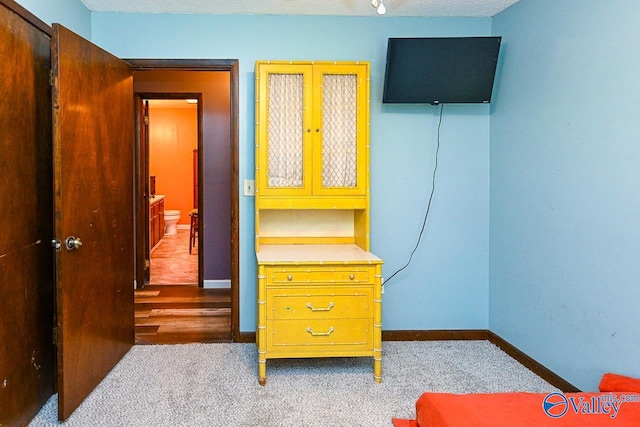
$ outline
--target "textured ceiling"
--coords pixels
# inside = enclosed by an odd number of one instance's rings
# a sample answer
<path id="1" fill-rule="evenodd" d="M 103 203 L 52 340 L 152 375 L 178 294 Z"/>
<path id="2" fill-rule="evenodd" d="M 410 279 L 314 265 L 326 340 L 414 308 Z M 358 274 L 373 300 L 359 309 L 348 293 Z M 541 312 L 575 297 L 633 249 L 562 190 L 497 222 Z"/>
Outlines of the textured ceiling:
<path id="1" fill-rule="evenodd" d="M 81 0 L 91 11 L 139 13 L 189 13 L 212 14 L 259 14 L 282 15 L 332 15 L 355 16 L 376 16 L 376 11 L 371 4 L 371 0 Z M 386 16 L 446 16 L 469 17 L 490 17 L 505 9 L 519 0 L 383 0 L 387 11 Z"/>

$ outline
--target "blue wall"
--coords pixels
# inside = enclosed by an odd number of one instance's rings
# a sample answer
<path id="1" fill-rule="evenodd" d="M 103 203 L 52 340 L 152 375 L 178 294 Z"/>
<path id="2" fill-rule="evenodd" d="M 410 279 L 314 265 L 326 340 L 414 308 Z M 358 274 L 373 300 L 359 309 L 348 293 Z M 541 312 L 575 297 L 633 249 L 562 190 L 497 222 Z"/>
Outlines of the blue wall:
<path id="1" fill-rule="evenodd" d="M 17 0 L 15 1 L 24 7 L 47 24 L 59 23 L 87 39 L 91 39 L 91 13 L 80 0 Z"/>
<path id="2" fill-rule="evenodd" d="M 603 372 L 614 371 L 640 376 L 640 205 L 640 58 L 636 45 L 640 39 L 640 2 L 620 0 L 522 0 L 493 19 L 493 33 L 503 36 L 503 52 L 497 97 L 491 107 L 490 329 L 581 389 L 594 390 Z"/>
<path id="3" fill-rule="evenodd" d="M 92 13 L 92 41 L 121 58 L 239 58 L 240 102 L 240 181 L 254 178 L 254 63 L 258 59 L 325 60 L 362 60 L 371 62 L 371 211 L 371 231 L 372 251 L 385 260 L 385 277 L 406 262 L 418 236 L 429 193 L 436 143 L 438 108 L 429 106 L 393 106 L 381 104 L 387 37 L 490 35 L 491 19 L 438 18 L 340 17 L 301 17 Z M 488 325 L 489 144 L 489 106 L 446 106 L 442 129 L 441 154 L 435 199 L 424 239 L 411 266 L 388 283 L 384 296 L 383 321 L 385 330 L 412 329 L 486 329 Z M 240 196 L 240 331 L 255 331 L 255 260 L 253 241 L 253 198 Z"/>

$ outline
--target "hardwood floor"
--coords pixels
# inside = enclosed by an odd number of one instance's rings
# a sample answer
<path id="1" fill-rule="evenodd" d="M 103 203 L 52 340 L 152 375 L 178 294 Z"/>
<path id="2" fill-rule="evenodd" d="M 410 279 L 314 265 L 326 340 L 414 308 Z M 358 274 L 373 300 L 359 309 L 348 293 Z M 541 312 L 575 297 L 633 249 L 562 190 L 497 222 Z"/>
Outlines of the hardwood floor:
<path id="1" fill-rule="evenodd" d="M 171 344 L 201 342 L 205 343 L 216 342 L 231 342 L 231 305 L 229 289 L 204 289 L 193 286 L 175 285 L 147 285 L 144 289 L 135 291 L 135 328 L 136 344 Z"/>
<path id="2" fill-rule="evenodd" d="M 151 255 L 150 283 L 140 290 L 135 290 L 135 344 L 172 344 L 202 342 L 231 342 L 231 304 L 230 289 L 204 289 L 198 287 L 198 266 L 197 245 L 189 252 L 189 230 L 179 229 L 176 236 L 165 236 Z"/>

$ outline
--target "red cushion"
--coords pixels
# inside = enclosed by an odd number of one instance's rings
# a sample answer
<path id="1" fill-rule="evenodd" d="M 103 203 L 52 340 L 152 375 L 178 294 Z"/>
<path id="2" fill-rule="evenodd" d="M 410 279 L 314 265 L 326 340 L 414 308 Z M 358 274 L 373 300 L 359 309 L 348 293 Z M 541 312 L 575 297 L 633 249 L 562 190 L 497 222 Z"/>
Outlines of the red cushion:
<path id="1" fill-rule="evenodd" d="M 460 395 L 441 393 L 424 393 L 416 403 L 417 424 L 421 427 L 571 427 L 599 426 L 624 427 L 640 426 L 640 402 L 625 402 L 618 405 L 618 411 L 606 413 L 599 410 L 603 394 L 608 397 L 609 393 L 565 393 L 565 403 L 553 406 L 559 410 L 565 409 L 566 413 L 553 418 L 544 411 L 547 396 L 556 394 L 514 392 L 513 393 L 477 394 Z M 598 413 L 583 413 L 584 405 L 598 409 Z M 553 396 L 551 402 L 562 402 L 559 396 Z"/>
<path id="2" fill-rule="evenodd" d="M 636 392 L 640 393 L 640 379 L 630 377 L 612 373 L 605 373 L 603 376 L 599 385 L 600 392 Z"/>
<path id="3" fill-rule="evenodd" d="M 396 418 L 392 418 L 392 422 L 394 426 L 395 427 L 419 427 L 416 420 L 400 419 Z"/>

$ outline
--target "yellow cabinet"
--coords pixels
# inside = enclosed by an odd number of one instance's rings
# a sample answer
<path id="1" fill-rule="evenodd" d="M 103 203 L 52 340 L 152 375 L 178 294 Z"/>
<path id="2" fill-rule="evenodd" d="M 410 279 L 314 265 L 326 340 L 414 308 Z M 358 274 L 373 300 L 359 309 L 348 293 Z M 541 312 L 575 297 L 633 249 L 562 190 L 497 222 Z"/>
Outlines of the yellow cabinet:
<path id="1" fill-rule="evenodd" d="M 273 358 L 329 357 L 372 357 L 375 382 L 381 382 L 382 280 L 382 260 L 369 252 L 369 64 L 360 62 L 304 62 L 260 61 L 256 63 L 256 156 L 255 243 L 258 268 L 256 341 L 258 348 L 260 384 L 266 384 L 266 360 Z"/>
<path id="2" fill-rule="evenodd" d="M 260 197 L 283 198 L 283 203 L 290 203 L 291 198 L 300 197 L 297 207 L 313 206 L 313 197 L 365 197 L 367 187 L 368 171 L 369 64 L 352 62 L 329 63 L 323 62 L 275 62 L 259 61 L 256 65 L 256 137 L 257 141 L 256 174 L 256 189 Z"/>

